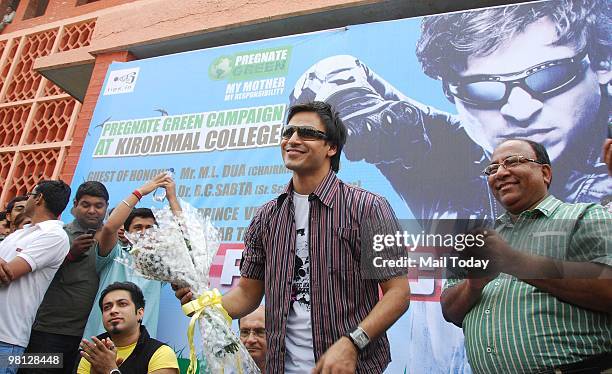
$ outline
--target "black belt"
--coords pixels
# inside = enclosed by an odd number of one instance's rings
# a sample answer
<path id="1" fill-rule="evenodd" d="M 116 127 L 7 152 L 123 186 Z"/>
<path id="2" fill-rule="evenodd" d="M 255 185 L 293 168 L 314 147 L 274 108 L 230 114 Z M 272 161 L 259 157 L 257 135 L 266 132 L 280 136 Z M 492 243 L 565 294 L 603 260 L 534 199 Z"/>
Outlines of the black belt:
<path id="1" fill-rule="evenodd" d="M 612 353 L 600 354 L 602 355 L 593 356 L 585 360 L 573 363 L 561 365 L 535 372 L 538 374 L 599 374 L 608 369 L 612 369 Z"/>

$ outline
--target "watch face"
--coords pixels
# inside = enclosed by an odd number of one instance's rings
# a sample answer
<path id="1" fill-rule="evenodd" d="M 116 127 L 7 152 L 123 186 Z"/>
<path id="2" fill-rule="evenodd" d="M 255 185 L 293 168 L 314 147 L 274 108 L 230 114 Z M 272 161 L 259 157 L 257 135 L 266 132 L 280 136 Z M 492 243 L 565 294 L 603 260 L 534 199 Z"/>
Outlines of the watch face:
<path id="1" fill-rule="evenodd" d="M 365 348 L 369 342 L 369 338 L 365 332 L 361 329 L 357 329 L 350 334 L 354 341 L 357 346 L 361 349 Z"/>

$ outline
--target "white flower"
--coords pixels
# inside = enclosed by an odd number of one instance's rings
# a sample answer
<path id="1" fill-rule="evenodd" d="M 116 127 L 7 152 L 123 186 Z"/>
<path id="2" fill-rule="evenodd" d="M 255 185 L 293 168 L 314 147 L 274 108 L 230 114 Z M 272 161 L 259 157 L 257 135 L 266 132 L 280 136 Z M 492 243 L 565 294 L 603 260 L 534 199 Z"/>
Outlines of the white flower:
<path id="1" fill-rule="evenodd" d="M 209 217 L 205 217 L 196 209 L 181 200 L 182 212 L 181 216 L 176 217 L 168 207 L 153 210 L 157 222 L 159 226 L 148 230 L 143 234 L 125 234 L 133 245 L 129 256 L 121 256 L 117 261 L 133 269 L 140 275 L 146 278 L 176 284 L 182 287 L 187 286 L 198 296 L 210 290 L 210 268 L 220 244 L 219 234 L 212 224 Z M 216 307 L 206 307 L 199 319 L 204 354 L 208 370 L 212 373 L 221 372 L 221 369 L 237 372 L 250 373 L 259 373 L 259 370 L 246 349 L 230 328 L 221 310 Z"/>

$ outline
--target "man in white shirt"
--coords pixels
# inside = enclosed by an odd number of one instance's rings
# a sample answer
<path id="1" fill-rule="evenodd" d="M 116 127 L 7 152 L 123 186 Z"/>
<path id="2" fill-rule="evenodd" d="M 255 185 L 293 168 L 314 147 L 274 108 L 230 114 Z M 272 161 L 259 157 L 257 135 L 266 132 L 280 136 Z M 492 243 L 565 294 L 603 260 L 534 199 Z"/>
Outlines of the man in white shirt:
<path id="1" fill-rule="evenodd" d="M 56 220 L 68 203 L 70 195 L 70 187 L 62 181 L 40 181 L 28 196 L 25 211 L 28 216 L 32 218 L 32 223 L 8 236 L 0 245 L 0 374 L 16 373 L 17 367 L 9 364 L 8 356 L 17 356 L 22 354 L 29 341 L 31 327 L 38 308 L 52 279 L 68 253 L 69 247 L 68 237 L 63 228 L 63 222 Z"/>

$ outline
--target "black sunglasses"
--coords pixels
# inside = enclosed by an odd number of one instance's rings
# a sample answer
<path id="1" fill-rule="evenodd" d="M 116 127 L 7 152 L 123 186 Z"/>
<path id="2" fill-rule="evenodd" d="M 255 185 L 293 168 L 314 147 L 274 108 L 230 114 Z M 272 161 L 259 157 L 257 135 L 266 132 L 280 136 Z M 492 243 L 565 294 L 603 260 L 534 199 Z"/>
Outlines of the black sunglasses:
<path id="1" fill-rule="evenodd" d="M 570 88 L 581 80 L 589 64 L 586 58 L 588 52 L 584 50 L 573 57 L 549 61 L 531 67 L 520 72 L 496 75 L 476 75 L 458 78 L 444 83 L 444 89 L 447 96 L 452 102 L 455 97 L 468 104 L 481 107 L 494 107 L 502 106 L 507 100 L 513 87 L 520 87 L 537 100 L 543 100 L 561 93 Z"/>
<path id="2" fill-rule="evenodd" d="M 41 194 L 40 192 L 29 192 L 24 195 L 28 198 L 31 197 L 29 196 L 35 197 Z"/>
<path id="3" fill-rule="evenodd" d="M 283 127 L 282 134 L 282 138 L 286 139 L 290 139 L 296 131 L 299 137 L 303 140 L 309 141 L 316 140 L 326 140 L 327 138 L 326 133 L 316 129 L 316 128 L 309 126 L 299 126 L 287 125 Z"/>

